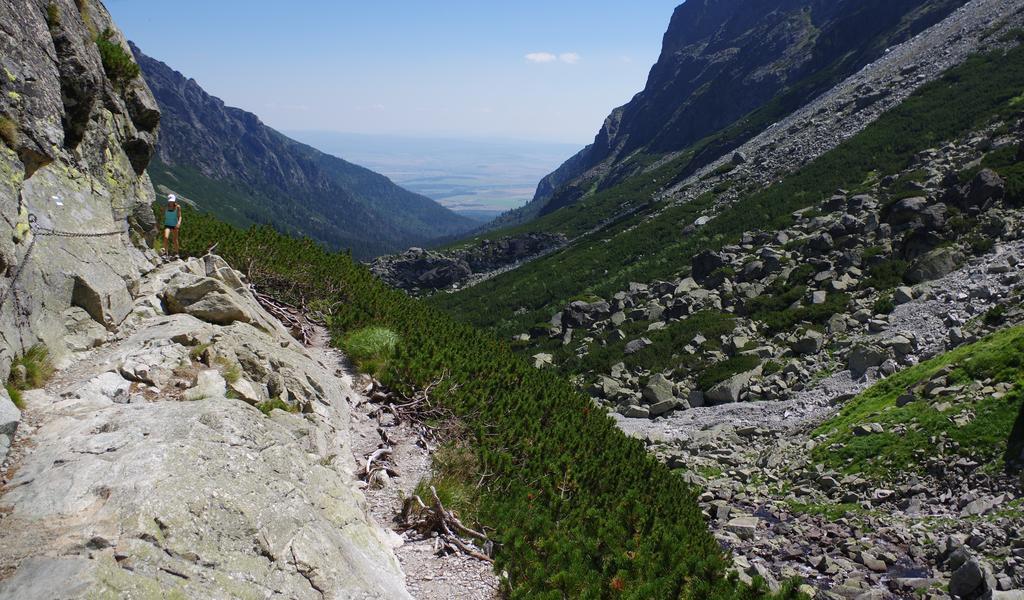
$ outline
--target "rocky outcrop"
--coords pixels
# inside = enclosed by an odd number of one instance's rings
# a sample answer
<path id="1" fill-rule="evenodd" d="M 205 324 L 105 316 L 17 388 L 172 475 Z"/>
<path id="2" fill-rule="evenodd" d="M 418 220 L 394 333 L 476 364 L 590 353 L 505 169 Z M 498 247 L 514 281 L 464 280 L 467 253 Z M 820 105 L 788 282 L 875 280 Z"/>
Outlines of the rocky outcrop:
<path id="1" fill-rule="evenodd" d="M 217 260 L 167 264 L 140 280 L 138 295 L 115 340 L 75 355 L 48 388 L 24 393 L 33 428 L 16 447 L 7 487 L 0 499 L 0 565 L 2 597 L 33 599 L 121 596 L 154 597 L 409 598 L 388 537 L 368 516 L 354 477 L 350 449 L 347 396 L 356 396 L 349 379 L 341 379 L 317 361 L 262 309 L 244 288 L 232 290 L 252 313 L 251 322 L 226 322 L 211 314 L 165 313 L 162 297 L 176 280 L 240 281 L 241 275 L 225 267 L 207 271 Z M 264 414 L 253 405 L 272 399 L 280 406 Z M 219 295 L 218 288 L 209 288 L 204 295 Z"/>
<path id="2" fill-rule="evenodd" d="M 106 75 L 94 36 L 109 29 L 111 40 L 128 52 L 127 46 L 102 4 L 94 0 L 0 1 L 0 114 L 7 132 L 0 144 L 0 286 L 0 377 L 5 377 L 11 360 L 33 344 L 42 343 L 58 358 L 67 352 L 65 320 L 71 318 L 82 331 L 81 311 L 101 329 L 115 330 L 130 311 L 141 273 L 151 268 L 137 244 L 156 229 L 150 209 L 155 194 L 144 171 L 154 150 L 160 120 L 155 101 L 141 79 L 112 82 Z M 53 230 L 73 235 L 52 236 Z"/>
<path id="3" fill-rule="evenodd" d="M 411 248 L 402 254 L 380 257 L 374 260 L 370 267 L 373 273 L 390 285 L 414 294 L 449 288 L 455 288 L 479 281 L 505 269 L 511 268 L 525 260 L 535 258 L 561 246 L 566 242 L 565 236 L 557 234 L 529 233 L 522 235 L 480 240 L 468 246 L 446 251 L 431 251 L 420 248 Z"/>

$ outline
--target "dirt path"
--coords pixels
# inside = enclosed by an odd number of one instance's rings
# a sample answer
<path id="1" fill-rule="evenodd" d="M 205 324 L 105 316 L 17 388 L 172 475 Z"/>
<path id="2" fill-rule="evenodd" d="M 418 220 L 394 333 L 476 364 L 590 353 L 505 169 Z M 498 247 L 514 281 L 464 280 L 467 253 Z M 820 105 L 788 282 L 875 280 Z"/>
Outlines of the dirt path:
<path id="1" fill-rule="evenodd" d="M 382 430 L 393 447 L 392 462 L 399 474 L 382 487 L 367 487 L 363 489 L 370 513 L 379 524 L 392 532 L 398 546 L 395 550 L 404 571 L 409 592 L 419 600 L 491 600 L 500 598 L 498 579 L 494 574 L 490 564 L 461 555 L 436 556 L 433 539 L 422 539 L 414 532 L 399 534 L 395 529 L 395 517 L 401 510 L 404 498 L 410 496 L 418 483 L 430 475 L 430 456 L 426 450 L 416 445 L 417 435 L 407 424 L 394 423 L 388 414 L 379 419 L 370 415 L 374 407 L 361 395 L 349 399 L 351 415 L 350 420 L 353 460 L 358 470 L 367 456 L 379 447 Z M 325 365 L 336 370 L 337 376 L 351 380 L 354 390 L 366 390 L 369 379 L 357 373 L 341 352 L 331 347 L 328 333 L 318 326 L 314 332 L 310 352 Z"/>

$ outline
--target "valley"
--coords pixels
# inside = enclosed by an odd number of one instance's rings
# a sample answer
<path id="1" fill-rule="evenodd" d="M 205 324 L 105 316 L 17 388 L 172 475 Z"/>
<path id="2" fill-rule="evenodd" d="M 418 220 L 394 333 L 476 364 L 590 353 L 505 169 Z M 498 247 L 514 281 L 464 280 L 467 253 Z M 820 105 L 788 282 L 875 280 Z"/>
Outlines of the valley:
<path id="1" fill-rule="evenodd" d="M 689 0 L 677 6 L 644 89 L 610 114 L 586 149 L 515 142 L 275 131 L 128 42 L 99 0 L 1 1 L 0 42 L 0 375 L 0 598 L 423 598 L 817 599 L 1009 600 L 1024 597 L 1024 8 L 1023 0 Z M 527 53 L 517 66 L 577 78 L 591 53 Z M 181 195 L 182 256 L 161 256 L 165 197 Z"/>

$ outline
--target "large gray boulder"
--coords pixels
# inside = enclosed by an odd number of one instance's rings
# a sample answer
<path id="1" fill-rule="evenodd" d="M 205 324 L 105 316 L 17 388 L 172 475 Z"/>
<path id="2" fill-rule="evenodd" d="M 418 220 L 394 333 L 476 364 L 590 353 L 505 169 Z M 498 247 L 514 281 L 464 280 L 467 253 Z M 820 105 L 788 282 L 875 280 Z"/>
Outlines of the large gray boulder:
<path id="1" fill-rule="evenodd" d="M 996 589 L 995 581 L 990 572 L 982 566 L 976 558 L 971 558 L 954 571 L 950 579 L 949 592 L 955 598 L 970 600 L 983 597 Z"/>
<path id="2" fill-rule="evenodd" d="M 909 283 L 916 284 L 940 278 L 956 270 L 964 261 L 964 256 L 958 251 L 950 247 L 940 247 L 926 253 L 915 260 L 910 266 L 905 276 Z"/>
<path id="3" fill-rule="evenodd" d="M 856 344 L 850 351 L 847 358 L 847 365 L 853 377 L 857 378 L 863 375 L 871 368 L 879 366 L 888 358 L 888 353 L 876 346 L 868 344 Z"/>
<path id="4" fill-rule="evenodd" d="M 710 405 L 714 405 L 739 402 L 742 392 L 748 388 L 751 380 L 761 374 L 762 368 L 760 365 L 756 368 L 746 372 L 735 375 L 715 385 L 705 392 L 704 397 L 706 404 Z"/>
<path id="5" fill-rule="evenodd" d="M 674 384 L 663 375 L 659 373 L 652 376 L 642 391 L 642 395 L 645 401 L 650 404 L 655 404 L 670 401 L 675 401 Z"/>
<path id="6" fill-rule="evenodd" d="M 591 302 L 577 301 L 570 303 L 563 313 L 563 320 L 564 324 L 570 327 L 587 327 L 600 320 L 607 318 L 611 315 L 611 306 L 607 301 L 601 300 Z"/>
<path id="7" fill-rule="evenodd" d="M 825 340 L 825 336 L 821 333 L 817 331 L 808 329 L 797 336 L 792 345 L 793 352 L 804 355 L 816 354 L 820 352 L 824 346 Z"/>
<path id="8" fill-rule="evenodd" d="M 983 207 L 992 201 L 1000 199 L 1005 195 L 1005 181 L 994 171 L 990 169 L 983 169 L 977 173 L 968 186 L 964 198 L 964 202 L 967 207 Z"/>

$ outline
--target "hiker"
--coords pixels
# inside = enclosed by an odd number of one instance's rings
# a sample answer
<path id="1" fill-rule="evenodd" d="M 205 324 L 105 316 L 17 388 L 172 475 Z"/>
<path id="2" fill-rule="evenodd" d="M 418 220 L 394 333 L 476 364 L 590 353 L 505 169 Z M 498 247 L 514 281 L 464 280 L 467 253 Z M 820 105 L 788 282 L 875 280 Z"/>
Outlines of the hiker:
<path id="1" fill-rule="evenodd" d="M 174 194 L 169 194 L 164 214 L 164 240 L 163 255 L 169 258 L 169 240 L 173 233 L 174 251 L 175 258 L 180 253 L 179 239 L 179 231 L 182 220 L 182 212 Z"/>

